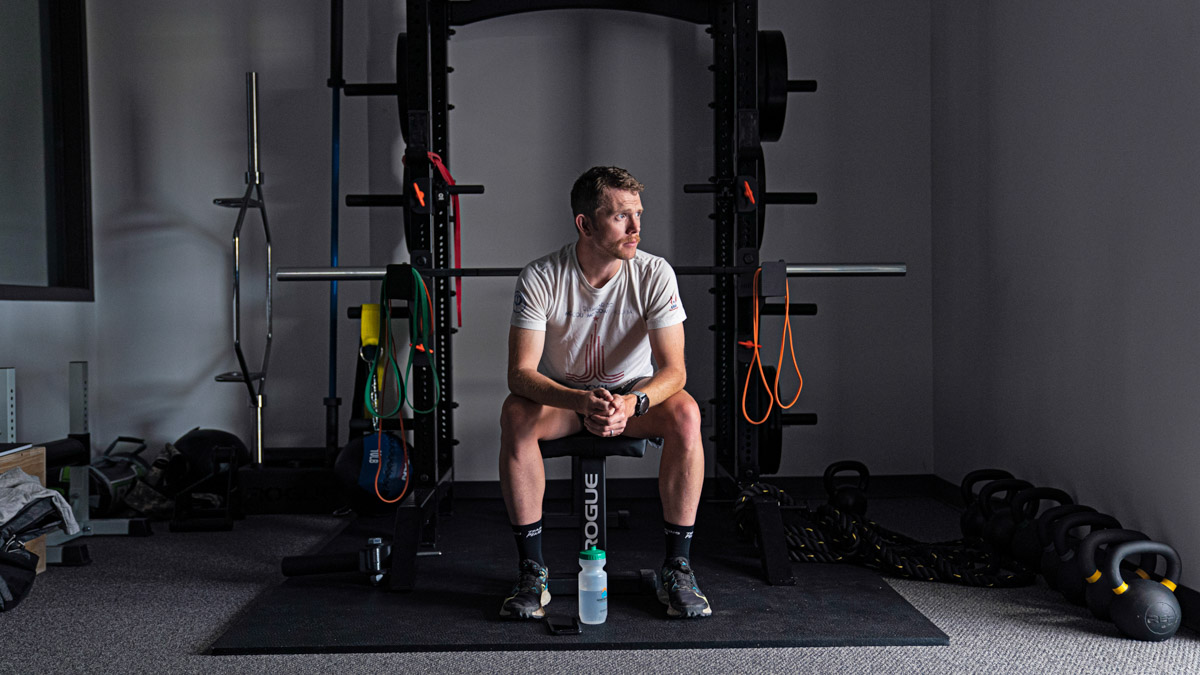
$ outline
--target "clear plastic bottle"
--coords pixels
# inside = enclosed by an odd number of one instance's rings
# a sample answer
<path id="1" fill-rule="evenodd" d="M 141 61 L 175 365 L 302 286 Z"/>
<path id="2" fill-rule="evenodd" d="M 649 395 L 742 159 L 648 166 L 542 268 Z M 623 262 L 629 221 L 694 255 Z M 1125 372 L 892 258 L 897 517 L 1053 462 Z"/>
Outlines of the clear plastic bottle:
<path id="1" fill-rule="evenodd" d="M 593 546 L 579 553 L 579 562 L 581 569 L 578 575 L 578 594 L 579 616 L 581 623 L 593 625 L 605 623 L 607 617 L 608 607 L 607 574 L 604 568 L 606 560 L 605 552 Z"/>

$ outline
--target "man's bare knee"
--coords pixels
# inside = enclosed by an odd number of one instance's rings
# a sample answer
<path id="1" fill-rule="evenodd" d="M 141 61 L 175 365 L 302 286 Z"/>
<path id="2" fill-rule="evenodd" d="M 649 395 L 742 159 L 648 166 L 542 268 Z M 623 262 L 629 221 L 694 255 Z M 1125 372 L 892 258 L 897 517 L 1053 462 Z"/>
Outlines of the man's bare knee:
<path id="1" fill-rule="evenodd" d="M 682 391 L 666 400 L 663 405 L 667 408 L 665 416 L 669 426 L 668 433 L 682 440 L 687 440 L 700 435 L 701 417 L 698 404 L 687 392 Z"/>
<path id="2" fill-rule="evenodd" d="M 508 434 L 512 433 L 519 434 L 523 431 L 533 429 L 540 416 L 542 406 L 526 398 L 510 394 L 503 403 L 501 414 L 501 424 L 502 432 Z"/>

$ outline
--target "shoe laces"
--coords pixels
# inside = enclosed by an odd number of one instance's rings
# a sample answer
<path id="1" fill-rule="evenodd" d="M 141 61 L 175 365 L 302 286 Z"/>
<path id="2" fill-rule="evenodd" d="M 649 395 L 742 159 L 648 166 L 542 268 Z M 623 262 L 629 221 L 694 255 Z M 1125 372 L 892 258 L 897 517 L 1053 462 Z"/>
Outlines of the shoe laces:
<path id="1" fill-rule="evenodd" d="M 671 583 L 670 587 L 696 588 L 696 586 L 694 574 L 686 560 L 678 558 L 671 561 L 663 567 L 662 576 L 664 583 L 669 579 Z"/>
<path id="2" fill-rule="evenodd" d="M 516 591 L 539 591 L 542 583 L 542 579 L 545 568 L 540 567 L 534 561 L 524 561 L 521 566 L 518 581 L 516 585 Z"/>

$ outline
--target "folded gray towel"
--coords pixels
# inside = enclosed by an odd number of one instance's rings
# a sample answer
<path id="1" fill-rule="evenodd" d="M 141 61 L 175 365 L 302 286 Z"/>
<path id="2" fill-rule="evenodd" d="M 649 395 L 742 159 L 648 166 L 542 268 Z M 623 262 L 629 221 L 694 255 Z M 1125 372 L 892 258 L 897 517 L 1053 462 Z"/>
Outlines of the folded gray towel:
<path id="1" fill-rule="evenodd" d="M 74 534 L 81 531 L 69 504 L 63 496 L 56 491 L 43 487 L 37 478 L 26 473 L 21 468 L 15 468 L 0 475 L 0 524 L 6 523 L 20 512 L 30 503 L 41 498 L 50 497 L 61 516 L 63 521 L 63 528 L 67 534 Z"/>

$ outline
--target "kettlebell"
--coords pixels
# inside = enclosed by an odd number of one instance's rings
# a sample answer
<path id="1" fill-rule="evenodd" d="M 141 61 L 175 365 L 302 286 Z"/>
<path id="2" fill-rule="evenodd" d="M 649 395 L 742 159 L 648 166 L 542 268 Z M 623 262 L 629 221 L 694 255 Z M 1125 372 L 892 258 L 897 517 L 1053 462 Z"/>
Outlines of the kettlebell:
<path id="1" fill-rule="evenodd" d="M 1057 562 L 1057 557 L 1054 553 L 1053 546 L 1052 527 L 1060 519 L 1068 515 L 1085 512 L 1095 512 L 1094 508 L 1087 506 L 1075 504 L 1053 507 L 1039 516 L 1037 523 L 1038 538 L 1041 545 L 1035 569 L 1045 575 L 1041 565 L 1048 563 L 1052 565 Z M 1050 583 L 1048 577 L 1046 583 Z"/>
<path id="2" fill-rule="evenodd" d="M 1069 600 L 1078 604 L 1083 604 L 1083 588 L 1085 584 L 1081 571 L 1075 558 L 1077 548 L 1082 538 L 1069 535 L 1071 530 L 1081 527 L 1091 527 L 1090 532 L 1102 529 L 1120 529 L 1121 525 L 1117 519 L 1109 515 L 1100 513 L 1079 513 L 1066 516 L 1055 523 L 1053 527 L 1053 551 L 1057 560 L 1052 566 L 1052 571 L 1047 569 L 1045 559 L 1043 563 L 1042 573 L 1048 584 L 1061 593 Z"/>
<path id="3" fill-rule="evenodd" d="M 964 537 L 971 538 L 981 536 L 985 521 L 979 512 L 977 497 L 973 490 L 973 486 L 979 482 L 1013 478 L 1012 474 L 1007 471 L 998 469 L 981 469 L 970 472 L 964 476 L 960 487 L 963 504 L 965 509 L 960 518 L 960 527 Z"/>
<path id="4" fill-rule="evenodd" d="M 841 511 L 861 516 L 865 514 L 867 507 L 867 498 L 865 492 L 868 486 L 869 478 L 869 471 L 863 463 L 851 460 L 835 462 L 828 466 L 824 473 L 824 486 L 829 498 L 829 504 Z M 835 480 L 835 475 L 845 471 L 854 471 L 859 475 L 853 484 L 839 483 Z"/>
<path id="5" fill-rule="evenodd" d="M 1103 620 L 1110 620 L 1109 609 L 1114 596 L 1102 568 L 1106 567 L 1108 554 L 1115 545 L 1128 541 L 1147 541 L 1149 537 L 1138 531 L 1123 529 L 1107 529 L 1090 533 L 1079 545 L 1077 556 L 1080 571 L 1085 577 L 1086 587 L 1084 593 L 1085 603 L 1094 616 Z M 1133 572 L 1121 568 L 1123 582 L 1138 577 L 1147 579 L 1150 575 L 1140 566 Z M 1143 565 L 1153 566 L 1157 557 L 1149 553 L 1144 553 L 1142 557 Z"/>
<path id="6" fill-rule="evenodd" d="M 1036 487 L 1018 492 L 1012 503 L 1012 512 L 1015 519 L 1009 549 L 1014 560 L 1035 571 L 1040 561 L 1042 550 L 1038 535 L 1037 520 L 1042 501 L 1054 501 L 1061 505 L 1070 505 L 1074 503 L 1072 498 L 1063 490 L 1047 487 Z"/>
<path id="7" fill-rule="evenodd" d="M 1107 564 L 1108 585 L 1115 596 L 1109 608 L 1110 616 L 1120 632 L 1130 638 L 1149 641 L 1162 641 L 1174 636 L 1181 622 L 1181 609 L 1174 592 L 1181 573 L 1181 561 L 1176 551 L 1166 544 L 1152 541 L 1131 541 L 1116 545 L 1110 552 Z M 1154 553 L 1166 559 L 1167 568 L 1165 576 L 1161 582 L 1145 579 L 1123 580 L 1120 574 L 1120 564 L 1125 558 L 1138 553 Z"/>
<path id="8" fill-rule="evenodd" d="M 1034 487 L 1027 481 L 1016 479 L 1002 479 L 987 484 L 980 490 L 978 501 L 981 514 L 984 518 L 985 523 L 981 533 L 985 545 L 995 556 L 1002 556 L 1007 554 L 1012 532 L 1013 519 L 1011 506 L 1013 499 L 1018 492 Z M 995 498 L 996 493 L 1004 493 L 1004 499 Z"/>

